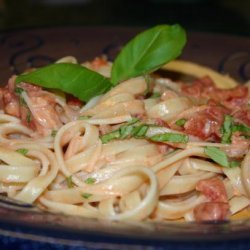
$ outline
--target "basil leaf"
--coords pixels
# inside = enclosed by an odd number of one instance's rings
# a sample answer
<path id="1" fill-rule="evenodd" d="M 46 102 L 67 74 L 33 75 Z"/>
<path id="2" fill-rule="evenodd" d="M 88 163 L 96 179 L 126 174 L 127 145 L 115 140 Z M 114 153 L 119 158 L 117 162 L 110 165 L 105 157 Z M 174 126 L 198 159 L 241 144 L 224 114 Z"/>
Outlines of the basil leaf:
<path id="1" fill-rule="evenodd" d="M 59 63 L 57 64 L 52 64 L 38 69 L 32 72 L 19 75 L 16 79 L 16 83 L 25 82 L 41 86 L 47 88 L 58 89 L 71 94 L 83 101 L 87 101 L 93 97 L 102 94 L 106 92 L 110 89 L 112 85 L 108 79 L 101 75 L 78 64 L 64 63 Z"/>
<path id="2" fill-rule="evenodd" d="M 209 147 L 205 147 L 204 151 L 207 156 L 220 165 L 224 166 L 225 167 L 229 167 L 230 165 L 228 159 L 228 158 L 225 152 L 216 147 L 208 146 Z"/>
<path id="3" fill-rule="evenodd" d="M 187 135 L 180 134 L 174 133 L 166 133 L 162 134 L 157 134 L 149 138 L 150 140 L 158 142 L 165 142 L 182 143 L 187 143 L 189 138 Z"/>
<path id="4" fill-rule="evenodd" d="M 232 128 L 233 122 L 233 117 L 229 115 L 225 115 L 223 124 L 222 129 L 222 135 L 221 142 L 224 143 L 231 143 Z"/>
<path id="5" fill-rule="evenodd" d="M 128 79 L 134 77 L 141 75 L 145 75 L 153 71 L 159 69 L 163 65 L 179 56 L 186 42 L 186 34 L 184 30 L 180 25 L 176 24 L 177 25 L 162 25 L 156 26 L 141 33 L 128 42 L 118 55 L 116 58 L 112 67 L 111 76 L 111 81 L 114 85 L 120 82 Z"/>

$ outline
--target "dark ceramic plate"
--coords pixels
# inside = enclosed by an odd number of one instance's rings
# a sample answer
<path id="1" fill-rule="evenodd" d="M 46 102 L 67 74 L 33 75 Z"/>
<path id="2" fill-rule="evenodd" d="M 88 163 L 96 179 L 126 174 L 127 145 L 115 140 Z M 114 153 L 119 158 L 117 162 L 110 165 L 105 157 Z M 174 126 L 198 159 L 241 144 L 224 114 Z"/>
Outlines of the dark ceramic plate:
<path id="1" fill-rule="evenodd" d="M 20 204 L 1 198 L 0 203 L 0 249 L 137 249 L 226 249 L 250 249 L 250 220 L 207 224 L 185 223 L 169 223 L 165 224 L 159 223 L 125 223 L 93 220 L 41 212 L 32 206 Z M 28 67 L 45 65 L 67 55 L 75 56 L 80 62 L 105 53 L 111 60 L 127 40 L 135 35 L 142 28 L 80 27 L 66 28 L 53 28 L 10 31 L 0 33 L 0 83 L 4 85 L 11 74 L 18 74 Z M 188 43 L 182 55 L 183 59 L 191 60 L 213 68 L 221 72 L 227 73 L 236 78 L 242 84 L 250 78 L 250 38 L 240 37 L 233 37 L 224 35 L 203 33 L 188 33 Z"/>

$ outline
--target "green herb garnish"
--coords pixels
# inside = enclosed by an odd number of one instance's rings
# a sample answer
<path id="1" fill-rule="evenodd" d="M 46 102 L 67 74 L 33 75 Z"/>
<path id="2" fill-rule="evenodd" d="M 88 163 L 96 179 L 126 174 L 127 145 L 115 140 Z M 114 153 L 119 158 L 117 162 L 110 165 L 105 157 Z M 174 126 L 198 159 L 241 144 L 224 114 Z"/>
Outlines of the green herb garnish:
<path id="1" fill-rule="evenodd" d="M 207 156 L 212 159 L 212 160 L 220 165 L 224 166 L 225 167 L 229 167 L 229 163 L 228 158 L 225 152 L 220 149 L 216 147 L 208 146 L 209 147 L 205 147 L 204 151 Z"/>
<path id="2" fill-rule="evenodd" d="M 138 118 L 133 117 L 130 121 L 128 121 L 127 125 L 131 125 L 136 123 L 140 121 L 140 119 Z"/>
<path id="3" fill-rule="evenodd" d="M 55 137 L 58 131 L 54 129 L 51 131 L 51 136 L 54 137 Z"/>
<path id="4" fill-rule="evenodd" d="M 29 109 L 27 112 L 26 119 L 27 123 L 30 123 L 31 121 L 31 113 Z"/>
<path id="5" fill-rule="evenodd" d="M 74 185 L 72 179 L 72 175 L 71 175 L 67 177 L 66 178 L 67 187 L 69 188 L 73 188 Z"/>
<path id="6" fill-rule="evenodd" d="M 149 125 L 143 124 L 141 125 L 140 125 L 136 127 L 133 128 L 131 135 L 136 138 L 145 138 L 147 132 L 149 128 Z"/>
<path id="7" fill-rule="evenodd" d="M 233 132 L 238 132 L 236 131 L 244 133 L 249 133 L 250 131 L 250 127 L 247 126 L 243 124 L 235 124 L 234 126 L 233 124 L 232 131 Z"/>
<path id="8" fill-rule="evenodd" d="M 104 135 L 100 137 L 101 140 L 103 144 L 107 143 L 112 140 L 117 139 L 125 139 L 131 137 L 132 135 L 136 136 L 135 126 L 139 121 L 139 119 L 137 118 L 132 118 L 131 120 L 124 125 L 123 125 L 118 129 Z"/>
<path id="9" fill-rule="evenodd" d="M 28 149 L 24 148 L 20 148 L 15 151 L 21 154 L 24 155 L 26 155 L 28 153 Z"/>
<path id="10" fill-rule="evenodd" d="M 112 140 L 117 139 L 125 139 L 133 137 L 136 138 L 143 138 L 154 141 L 159 142 L 164 142 L 183 143 L 187 143 L 189 139 L 188 135 L 181 134 L 175 133 L 167 133 L 157 134 L 151 137 L 147 136 L 147 132 L 149 128 L 150 127 L 155 125 L 147 124 L 140 124 L 138 119 L 134 119 L 132 120 L 126 124 L 121 126 L 118 129 L 104 135 L 100 137 L 102 143 L 107 143 Z"/>
<path id="11" fill-rule="evenodd" d="M 220 149 L 216 147 L 208 146 L 209 147 L 205 147 L 204 151 L 207 156 L 215 162 L 224 167 L 232 168 L 240 166 L 241 162 L 236 160 L 233 160 L 229 161 L 229 160 L 226 153 Z"/>
<path id="12" fill-rule="evenodd" d="M 116 131 L 119 132 L 119 139 L 125 139 L 131 136 L 132 134 L 133 129 L 134 129 L 133 125 L 124 125 L 126 126 L 122 126 Z"/>
<path id="13" fill-rule="evenodd" d="M 80 116 L 79 115 L 78 120 L 87 120 L 91 118 L 91 116 Z"/>
<path id="14" fill-rule="evenodd" d="M 102 136 L 100 138 L 103 144 L 107 143 L 112 140 L 117 139 L 121 138 L 120 137 L 120 131 L 118 130 L 114 130 L 116 131 L 113 131 L 109 133 L 105 134 Z"/>
<path id="15" fill-rule="evenodd" d="M 81 100 L 87 102 L 93 97 L 105 93 L 113 86 L 124 80 L 141 75 L 145 76 L 153 71 L 158 69 L 163 65 L 179 56 L 186 42 L 186 34 L 184 30 L 180 25 L 176 24 L 177 25 L 158 25 L 139 34 L 128 43 L 121 51 L 113 63 L 112 69 L 111 80 L 94 71 L 86 68 L 79 64 L 63 63 L 52 64 L 24 74 L 17 76 L 16 83 L 25 82 L 37 85 L 46 88 L 59 90 L 71 94 Z M 16 89 L 17 93 L 21 93 L 21 89 Z"/>
<path id="16" fill-rule="evenodd" d="M 78 64 L 64 63 L 60 63 L 56 64 L 52 64 L 38 69 L 32 72 L 19 75 L 16 79 L 16 83 L 25 82 L 30 83 L 41 86 L 47 88 L 58 89 L 71 94 L 83 101 L 87 101 L 93 97 L 102 94 L 106 92 L 110 89 L 112 85 L 108 79 L 101 75 Z"/>
<path id="17" fill-rule="evenodd" d="M 230 168 L 238 167 L 242 164 L 241 163 L 240 161 L 232 160 L 234 161 L 230 161 L 229 164 Z"/>
<path id="18" fill-rule="evenodd" d="M 181 127 L 184 126 L 187 121 L 185 118 L 184 118 L 177 120 L 175 123 L 176 125 Z"/>
<path id="19" fill-rule="evenodd" d="M 87 184 L 93 184 L 97 181 L 95 180 L 97 179 L 91 177 L 87 178 L 84 182 Z"/>
<path id="20" fill-rule="evenodd" d="M 225 115 L 224 117 L 224 121 L 222 127 L 222 135 L 221 142 L 224 143 L 231 143 L 232 130 L 233 122 L 233 117 L 229 115 Z"/>
<path id="21" fill-rule="evenodd" d="M 157 134 L 149 138 L 150 140 L 158 142 L 165 142 L 182 143 L 187 143 L 189 139 L 190 138 L 186 135 L 175 133 L 165 133 L 161 134 Z"/>
<path id="22" fill-rule="evenodd" d="M 152 98 L 157 98 L 161 97 L 161 93 L 157 92 L 153 92 L 155 93 L 151 93 L 153 94 L 149 97 L 151 98 L 154 99 Z"/>
<path id="23" fill-rule="evenodd" d="M 136 36 L 125 45 L 119 54 L 116 58 L 113 65 L 111 75 L 111 83 L 116 84 L 127 79 L 141 75 L 145 75 L 150 73 L 158 69 L 163 65 L 179 56 L 186 42 L 186 34 L 184 30 L 180 25 L 176 24 L 177 25 L 159 25 L 145 31 L 141 33 Z"/>
<path id="24" fill-rule="evenodd" d="M 81 196 L 85 199 L 89 199 L 92 195 L 93 194 L 87 193 L 82 193 Z"/>
<path id="25" fill-rule="evenodd" d="M 23 88 L 17 87 L 16 87 L 14 91 L 17 95 L 19 95 L 25 90 Z"/>
<path id="26" fill-rule="evenodd" d="M 27 107 L 27 104 L 24 98 L 22 97 L 24 96 L 20 96 L 19 99 L 20 105 L 23 106 Z"/>

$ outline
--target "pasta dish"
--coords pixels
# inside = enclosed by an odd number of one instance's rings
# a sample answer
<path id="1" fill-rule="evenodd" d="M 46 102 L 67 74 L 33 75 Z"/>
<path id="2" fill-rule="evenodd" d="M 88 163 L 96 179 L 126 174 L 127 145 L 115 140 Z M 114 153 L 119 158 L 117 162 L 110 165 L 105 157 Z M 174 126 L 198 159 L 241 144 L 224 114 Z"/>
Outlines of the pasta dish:
<path id="1" fill-rule="evenodd" d="M 175 59 L 168 62 L 161 69 L 122 79 L 112 86 L 95 88 L 100 83 L 92 82 L 86 88 L 83 95 L 78 87 L 73 90 L 74 81 L 78 81 L 81 74 L 73 73 L 74 77 L 69 80 L 67 72 L 78 71 L 79 67 L 87 72 L 82 75 L 87 78 L 89 72 L 98 74 L 104 82 L 112 77 L 114 64 L 104 56 L 97 57 L 93 60 L 80 64 L 74 56 L 68 56 L 41 70 L 31 69 L 19 76 L 12 76 L 0 90 L 0 192 L 8 197 L 27 203 L 32 203 L 44 210 L 85 217 L 115 220 L 158 221 L 217 221 L 249 217 L 248 207 L 250 203 L 250 139 L 249 84 L 240 85 L 233 79 L 200 65 L 194 63 Z M 185 80 L 175 80 L 162 71 L 178 72 L 190 76 Z M 72 82 L 71 88 L 63 83 L 59 88 L 55 81 L 60 75 L 66 83 Z M 41 78 L 39 74 L 47 75 L 48 83 Z"/>

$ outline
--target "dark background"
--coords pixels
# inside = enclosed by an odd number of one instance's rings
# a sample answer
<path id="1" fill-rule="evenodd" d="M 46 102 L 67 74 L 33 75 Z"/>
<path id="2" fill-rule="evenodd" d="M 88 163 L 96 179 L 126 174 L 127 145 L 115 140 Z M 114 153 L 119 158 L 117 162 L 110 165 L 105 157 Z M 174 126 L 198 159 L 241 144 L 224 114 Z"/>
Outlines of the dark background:
<path id="1" fill-rule="evenodd" d="M 234 35 L 246 36 L 250 36 L 250 0 L 0 0 L 0 30 L 5 30 L 32 27 L 63 26 L 81 25 L 94 26 L 140 26 L 147 27 L 162 23 L 170 24 L 179 23 L 190 31 L 200 31 L 222 33 Z"/>

